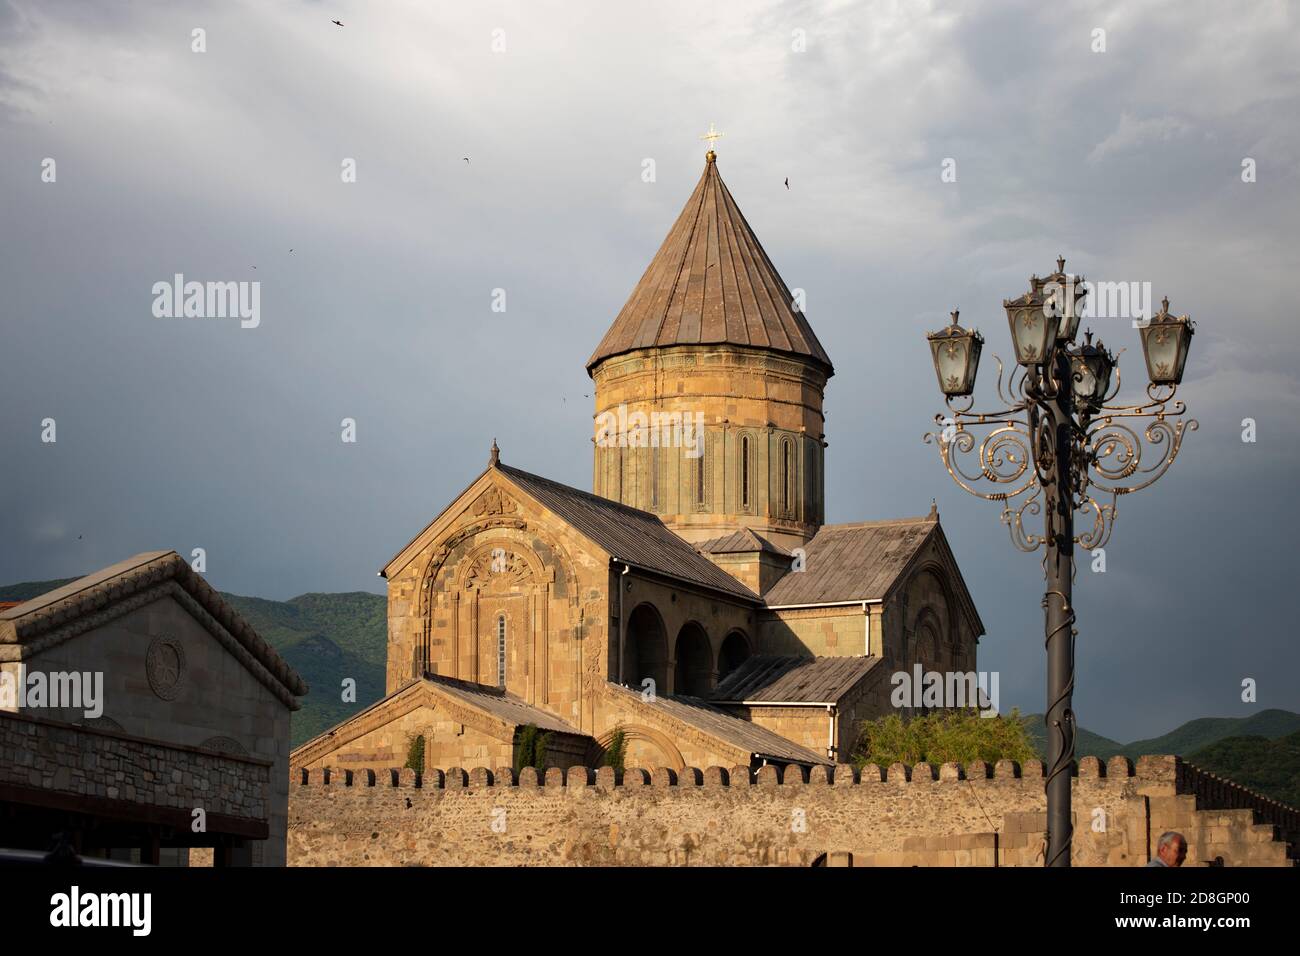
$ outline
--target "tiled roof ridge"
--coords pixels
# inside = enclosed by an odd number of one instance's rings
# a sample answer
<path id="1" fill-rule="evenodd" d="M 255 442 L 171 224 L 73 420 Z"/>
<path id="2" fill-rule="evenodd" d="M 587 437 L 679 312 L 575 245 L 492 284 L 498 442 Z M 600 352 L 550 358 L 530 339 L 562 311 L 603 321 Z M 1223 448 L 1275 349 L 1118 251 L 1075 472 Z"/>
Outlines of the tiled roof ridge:
<path id="1" fill-rule="evenodd" d="M 938 523 L 938 518 L 932 514 L 923 516 L 867 520 L 855 522 L 833 523 L 827 523 L 819 526 L 818 531 L 833 531 L 893 526 L 900 525 L 913 525 Z"/>

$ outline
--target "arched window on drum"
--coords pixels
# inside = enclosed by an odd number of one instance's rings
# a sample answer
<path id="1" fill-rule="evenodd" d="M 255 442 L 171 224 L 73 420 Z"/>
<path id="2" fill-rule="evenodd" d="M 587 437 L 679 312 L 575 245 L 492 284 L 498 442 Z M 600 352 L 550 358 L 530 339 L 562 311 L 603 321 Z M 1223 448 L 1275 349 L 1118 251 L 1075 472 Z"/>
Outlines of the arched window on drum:
<path id="1" fill-rule="evenodd" d="M 498 674 L 497 687 L 504 689 L 506 685 L 506 616 L 502 614 L 497 617 L 497 652 Z"/>

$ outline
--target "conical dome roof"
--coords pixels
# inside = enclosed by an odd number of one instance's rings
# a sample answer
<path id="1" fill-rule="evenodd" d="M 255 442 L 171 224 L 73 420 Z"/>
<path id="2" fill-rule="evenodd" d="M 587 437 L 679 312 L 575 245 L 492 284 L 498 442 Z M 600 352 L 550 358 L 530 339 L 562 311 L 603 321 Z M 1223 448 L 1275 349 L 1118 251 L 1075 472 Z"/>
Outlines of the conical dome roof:
<path id="1" fill-rule="evenodd" d="M 713 152 L 709 152 L 701 180 L 633 292 L 587 363 L 589 373 L 604 359 L 636 349 L 663 346 L 722 343 L 766 349 L 811 358 L 824 366 L 828 375 L 833 374 L 831 362 L 803 314 L 795 310 L 790 293 L 720 177 Z"/>

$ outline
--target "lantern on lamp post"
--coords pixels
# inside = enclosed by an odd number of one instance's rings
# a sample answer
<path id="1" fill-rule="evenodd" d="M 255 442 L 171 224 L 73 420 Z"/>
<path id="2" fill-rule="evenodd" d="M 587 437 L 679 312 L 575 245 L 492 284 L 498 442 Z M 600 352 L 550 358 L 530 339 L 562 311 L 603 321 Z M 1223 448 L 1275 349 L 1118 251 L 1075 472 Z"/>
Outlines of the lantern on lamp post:
<path id="1" fill-rule="evenodd" d="M 1088 331 L 1085 344 L 1069 354 L 1071 366 L 1071 382 L 1076 403 L 1081 409 L 1094 410 L 1100 409 L 1108 398 L 1112 375 L 1116 363 L 1114 357 L 1099 340 L 1095 347 L 1092 343 L 1092 332 Z"/>
<path id="2" fill-rule="evenodd" d="M 1064 268 L 1065 262 L 1064 257 L 1057 257 L 1057 272 L 1044 281 L 1043 289 L 1059 316 L 1058 341 L 1071 344 L 1075 340 L 1080 322 L 1082 309 L 1082 299 L 1086 296 L 1085 280 L 1082 276 L 1076 277 L 1065 272 Z"/>
<path id="3" fill-rule="evenodd" d="M 1075 544 L 1089 551 L 1105 546 L 1113 529 L 1118 497 L 1150 486 L 1170 468 L 1186 432 L 1197 429 L 1196 421 L 1180 419 L 1187 409 L 1173 397 L 1183 374 L 1193 328 L 1189 318 L 1168 315 L 1168 301 L 1141 333 L 1150 381 L 1145 402 L 1113 405 L 1112 379 L 1117 373 L 1116 357 L 1088 332 L 1084 344 L 1075 347 L 1084 293 L 1082 279 L 1065 273 L 1063 258 L 1058 258 L 1056 272 L 1046 278 L 1032 277 L 1028 293 L 1004 301 L 1017 365 L 1004 383 L 1001 359 L 998 363 L 997 392 L 1005 407 L 992 411 L 971 412 L 976 371 L 983 340 L 978 331 L 960 328 L 955 311 L 950 327 L 928 335 L 936 372 L 949 412 L 934 416 L 939 428 L 924 437 L 937 445 L 943 464 L 957 484 L 970 493 L 1003 504 L 1002 518 L 1016 547 L 1029 553 L 1044 548 L 1045 591 L 1043 599 L 1048 665 L 1046 722 L 1048 754 L 1045 788 L 1048 811 L 1047 866 L 1069 866 L 1072 841 L 1071 785 L 1075 748 L 1075 720 L 1072 708 L 1076 617 L 1072 601 Z M 1025 516 L 1043 514 L 1042 533 L 1026 527 Z M 980 441 L 971 433 L 983 426 L 993 430 Z M 1084 516 L 1083 530 L 1075 534 L 1075 514 Z M 969 468 L 961 464 L 967 454 L 978 458 Z M 1003 488 L 980 491 L 981 481 Z M 1129 419 L 1149 419 L 1142 428 Z"/>
<path id="4" fill-rule="evenodd" d="M 1055 311 L 1055 305 L 1038 294 L 1036 290 L 1031 290 L 1018 299 L 1004 301 L 1008 319 L 1013 347 L 1017 363 L 1023 366 L 1042 366 L 1049 362 L 1054 352 L 1061 322 Z M 1033 281 L 1036 285 L 1039 280 L 1035 276 Z"/>
<path id="5" fill-rule="evenodd" d="M 1195 330 L 1193 323 L 1188 315 L 1174 316 L 1168 312 L 1169 301 L 1166 296 L 1162 301 L 1162 309 L 1140 332 L 1149 378 L 1152 385 L 1165 386 L 1176 386 L 1181 383 L 1192 336 Z"/>
<path id="6" fill-rule="evenodd" d="M 973 392 L 983 340 L 982 335 L 977 331 L 963 329 L 958 323 L 959 311 L 952 311 L 950 326 L 928 335 L 940 389 L 945 395 L 955 397 L 968 396 Z"/>

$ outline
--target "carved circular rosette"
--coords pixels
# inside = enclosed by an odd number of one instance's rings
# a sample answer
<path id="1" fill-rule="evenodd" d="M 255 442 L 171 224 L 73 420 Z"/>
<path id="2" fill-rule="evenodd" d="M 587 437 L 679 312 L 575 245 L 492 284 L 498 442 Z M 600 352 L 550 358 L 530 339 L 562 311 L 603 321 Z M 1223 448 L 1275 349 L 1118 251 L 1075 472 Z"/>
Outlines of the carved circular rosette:
<path id="1" fill-rule="evenodd" d="M 184 685 L 186 677 L 186 658 L 183 646 L 178 640 L 169 636 L 159 636 L 152 641 L 146 655 L 146 675 L 151 689 L 160 699 L 170 701 L 177 697 Z"/>

